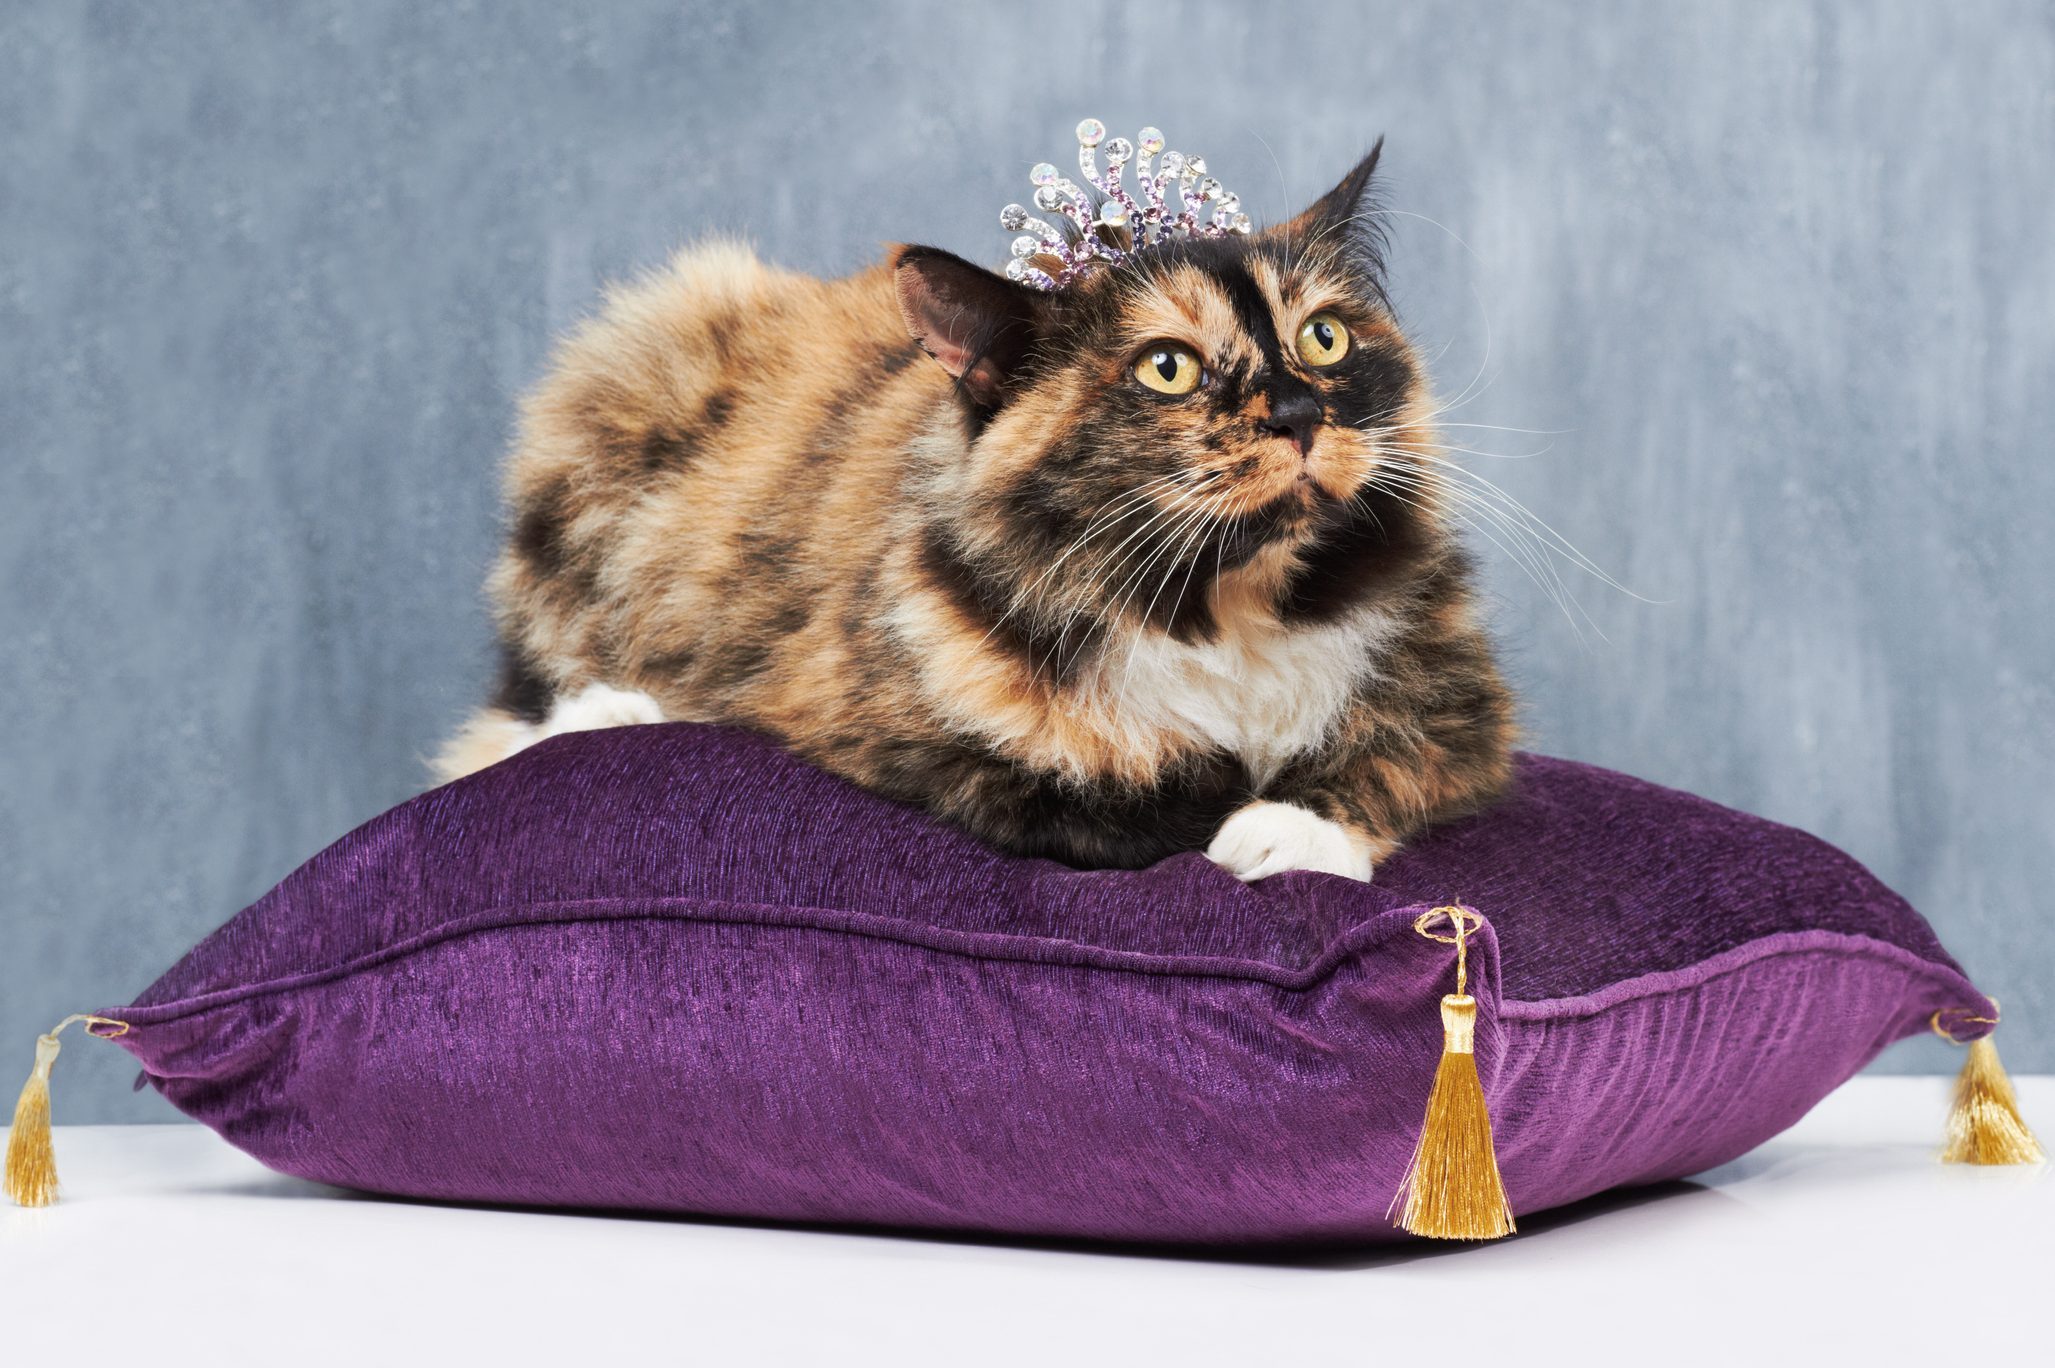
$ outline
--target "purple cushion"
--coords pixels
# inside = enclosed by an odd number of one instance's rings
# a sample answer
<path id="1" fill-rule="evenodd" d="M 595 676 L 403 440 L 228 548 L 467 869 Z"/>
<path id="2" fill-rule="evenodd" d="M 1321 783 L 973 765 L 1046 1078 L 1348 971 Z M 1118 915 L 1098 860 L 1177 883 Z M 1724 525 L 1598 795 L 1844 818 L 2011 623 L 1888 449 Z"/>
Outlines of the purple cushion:
<path id="1" fill-rule="evenodd" d="M 1089 872 L 1006 856 L 735 731 L 671 724 L 566 736 L 397 807 L 335 843 L 203 942 L 118 1016 L 134 1027 L 122 1040 L 170 1101 L 275 1169 L 340 1185 L 410 1196 L 1148 1241 L 1265 1242 L 1395 1237 L 1386 1210 L 1412 1147 L 1441 1046 L 1438 999 L 1452 988 L 1452 951 L 1413 932 L 1420 910 L 1459 900 L 1487 918 L 1471 954 L 1479 1056 L 1508 1194 L 1519 1213 L 1717 1166 L 1783 1129 L 1895 1039 L 1924 1029 L 1932 1012 L 1995 1016 L 1915 912 L 1848 857 L 1805 834 L 1601 769 L 1527 756 L 1507 802 L 1419 841 L 1364 884 L 1301 872 L 1247 887 L 1193 853 L 1138 872 Z"/>

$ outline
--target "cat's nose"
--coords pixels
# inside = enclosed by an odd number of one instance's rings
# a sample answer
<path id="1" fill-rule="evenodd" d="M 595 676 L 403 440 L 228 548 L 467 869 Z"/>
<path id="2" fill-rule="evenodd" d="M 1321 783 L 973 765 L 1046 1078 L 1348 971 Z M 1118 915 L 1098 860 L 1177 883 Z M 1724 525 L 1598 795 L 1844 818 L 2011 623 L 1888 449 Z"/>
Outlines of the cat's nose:
<path id="1" fill-rule="evenodd" d="M 1302 456 L 1309 453 L 1314 434 L 1323 417 L 1322 407 L 1316 397 L 1308 393 L 1301 393 L 1273 401 L 1271 413 L 1257 420 L 1257 428 L 1266 434 L 1286 437 L 1293 442 Z"/>

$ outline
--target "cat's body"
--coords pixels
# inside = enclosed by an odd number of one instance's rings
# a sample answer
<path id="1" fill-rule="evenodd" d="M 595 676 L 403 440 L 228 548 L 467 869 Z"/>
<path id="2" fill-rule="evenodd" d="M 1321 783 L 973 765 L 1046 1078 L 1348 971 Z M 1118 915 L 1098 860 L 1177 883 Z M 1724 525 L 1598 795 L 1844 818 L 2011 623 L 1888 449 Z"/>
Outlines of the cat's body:
<path id="1" fill-rule="evenodd" d="M 556 729 L 669 719 L 742 724 L 873 790 L 924 806 L 1005 847 L 1091 866 L 1138 866 L 1179 850 L 1205 849 L 1246 878 L 1301 866 L 1363 876 L 1411 830 L 1487 800 L 1507 775 L 1511 708 L 1471 609 L 1467 564 L 1438 513 L 1424 385 L 1364 257 L 1338 240 L 1309 251 L 1327 216 L 1352 216 L 1370 163 L 1285 233 L 1156 250 L 1098 281 L 1044 296 L 926 248 L 834 283 L 777 271 L 732 245 L 688 251 L 666 272 L 621 292 L 564 347 L 554 374 L 530 401 L 508 481 L 514 531 L 492 579 L 508 664 L 500 695 L 444 751 L 445 778 L 480 767 Z M 1283 343 L 1310 312 L 1347 323 L 1348 355 L 1316 373 Z M 1205 368 L 1204 385 L 1182 396 L 1159 391 L 1166 337 Z"/>

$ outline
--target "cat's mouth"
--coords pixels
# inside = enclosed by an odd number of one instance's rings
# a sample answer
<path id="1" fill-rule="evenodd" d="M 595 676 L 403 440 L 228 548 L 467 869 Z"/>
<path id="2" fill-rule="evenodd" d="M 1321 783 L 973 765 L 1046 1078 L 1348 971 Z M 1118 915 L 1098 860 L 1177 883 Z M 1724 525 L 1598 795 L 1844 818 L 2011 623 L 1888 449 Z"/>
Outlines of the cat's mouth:
<path id="1" fill-rule="evenodd" d="M 1411 509 L 1405 500 L 1377 496 L 1352 470 L 1339 471 L 1340 461 L 1324 464 L 1317 459 L 1302 462 L 1286 479 L 1277 477 L 1250 511 L 1224 523 L 1221 539 L 1230 560 L 1251 558 L 1266 548 L 1279 547 L 1300 551 L 1320 543 L 1339 529 L 1365 523 L 1358 531 L 1376 541 L 1406 538 Z"/>
<path id="2" fill-rule="evenodd" d="M 1298 554 L 1354 521 L 1365 491 L 1355 463 L 1339 450 L 1322 451 L 1318 441 L 1303 455 L 1295 445 L 1279 442 L 1279 451 L 1264 450 L 1256 459 L 1272 458 L 1239 481 L 1221 481 L 1217 499 L 1237 511 L 1220 517 L 1213 542 L 1215 560 L 1223 567 L 1236 567 L 1274 549 Z M 1387 507 L 1377 516 L 1380 523 L 1391 524 L 1403 511 Z"/>
<path id="3" fill-rule="evenodd" d="M 1334 476 L 1317 458 L 1295 458 L 1294 468 L 1279 473 L 1275 480 L 1275 492 L 1258 508 L 1280 510 L 1280 515 L 1309 516 L 1325 506 L 1345 500 L 1352 494 L 1351 489 L 1337 488 Z"/>
<path id="4" fill-rule="evenodd" d="M 1265 507 L 1280 502 L 1312 508 L 1328 502 L 1344 500 L 1353 495 L 1355 463 L 1339 443 L 1344 435 L 1324 426 L 1307 436 L 1305 442 L 1283 438 L 1261 444 L 1258 454 L 1247 463 L 1257 467 L 1248 487 L 1262 492 L 1253 502 Z"/>

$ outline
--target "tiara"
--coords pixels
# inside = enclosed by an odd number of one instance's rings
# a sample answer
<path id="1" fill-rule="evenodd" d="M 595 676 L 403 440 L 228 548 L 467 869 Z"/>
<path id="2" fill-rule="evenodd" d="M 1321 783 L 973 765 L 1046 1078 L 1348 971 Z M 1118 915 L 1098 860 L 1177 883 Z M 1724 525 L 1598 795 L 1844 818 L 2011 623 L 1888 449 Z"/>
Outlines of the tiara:
<path id="1" fill-rule="evenodd" d="M 1012 280 L 1049 292 L 1064 287 L 1096 264 L 1117 265 L 1174 237 L 1220 237 L 1249 233 L 1253 223 L 1240 208 L 1240 199 L 1208 174 L 1204 158 L 1165 150 L 1165 138 L 1154 126 L 1141 129 L 1134 144 L 1121 136 L 1105 142 L 1106 127 L 1099 119 L 1087 118 L 1076 126 L 1080 175 L 1090 190 L 1063 176 L 1055 165 L 1043 161 L 1030 170 L 1034 207 L 1046 213 L 1063 215 L 1058 226 L 1014 202 L 1001 210 L 1001 226 L 1016 234 L 1004 273 Z M 1129 161 L 1134 160 L 1137 194 L 1130 194 L 1121 180 Z M 1098 160 L 1102 142 L 1106 165 L 1102 172 Z M 1167 197 L 1176 188 L 1176 208 Z"/>

